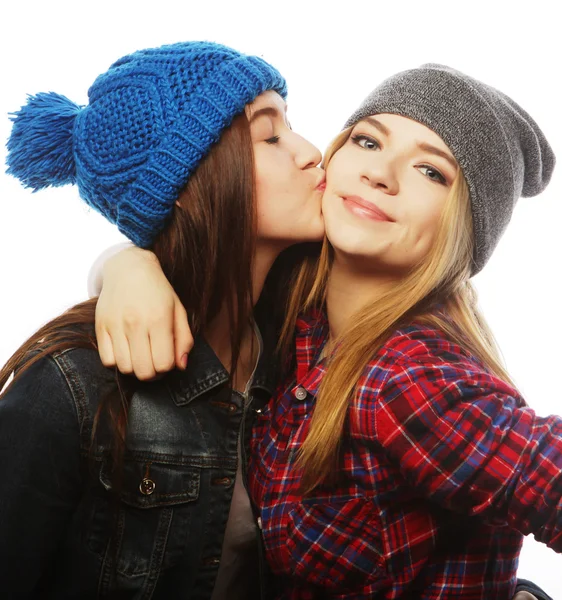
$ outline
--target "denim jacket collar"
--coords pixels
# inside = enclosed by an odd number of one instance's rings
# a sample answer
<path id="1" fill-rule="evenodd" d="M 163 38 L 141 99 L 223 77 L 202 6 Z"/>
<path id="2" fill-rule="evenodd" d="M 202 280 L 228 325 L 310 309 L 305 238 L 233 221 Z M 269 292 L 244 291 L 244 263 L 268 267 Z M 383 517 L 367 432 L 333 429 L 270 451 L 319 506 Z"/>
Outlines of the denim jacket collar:
<path id="1" fill-rule="evenodd" d="M 194 346 L 189 356 L 187 367 L 183 372 L 175 371 L 170 380 L 170 387 L 174 403 L 178 406 L 184 406 L 215 387 L 226 384 L 229 378 L 229 374 L 211 347 L 202 335 L 196 337 Z M 250 391 L 258 388 L 264 390 L 271 396 L 274 392 L 275 384 L 276 370 L 272 364 L 271 340 L 264 340 L 262 351 L 251 386 Z"/>

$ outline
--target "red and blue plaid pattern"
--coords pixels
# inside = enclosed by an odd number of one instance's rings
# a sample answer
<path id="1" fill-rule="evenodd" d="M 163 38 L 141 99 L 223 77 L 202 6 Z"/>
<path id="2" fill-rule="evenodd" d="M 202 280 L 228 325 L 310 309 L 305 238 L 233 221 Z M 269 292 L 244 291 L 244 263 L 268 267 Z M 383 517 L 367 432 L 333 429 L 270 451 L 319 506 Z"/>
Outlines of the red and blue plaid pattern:
<path id="1" fill-rule="evenodd" d="M 260 413 L 253 434 L 249 482 L 250 492 L 259 510 L 268 561 L 286 585 L 280 597 L 287 600 L 399 598 L 444 599 L 509 599 L 514 593 L 522 534 L 534 533 L 537 539 L 562 552 L 562 420 L 558 417 L 538 418 L 514 389 L 485 370 L 480 363 L 433 328 L 413 325 L 396 331 L 362 373 L 341 444 L 341 464 L 336 485 L 325 484 L 310 497 L 303 497 L 299 490 L 301 473 L 295 467 L 296 453 L 306 438 L 318 388 L 325 371 L 325 361 L 319 359 L 329 329 L 324 315 L 316 313 L 299 319 L 296 341 L 297 374 Z"/>

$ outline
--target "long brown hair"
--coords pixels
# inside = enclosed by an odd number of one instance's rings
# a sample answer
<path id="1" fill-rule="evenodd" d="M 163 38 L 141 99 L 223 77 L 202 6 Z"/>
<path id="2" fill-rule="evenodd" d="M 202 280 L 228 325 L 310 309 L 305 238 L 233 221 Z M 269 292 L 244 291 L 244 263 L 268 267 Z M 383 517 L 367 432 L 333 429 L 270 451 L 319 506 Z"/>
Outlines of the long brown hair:
<path id="1" fill-rule="evenodd" d="M 244 113 L 237 116 L 192 175 L 180 196 L 166 229 L 158 235 L 152 248 L 165 274 L 188 312 L 191 328 L 195 335 L 218 314 L 225 304 L 230 318 L 231 364 L 231 378 L 235 371 L 245 330 L 251 319 L 252 262 L 256 236 L 256 215 L 254 203 L 254 160 L 248 119 Z M 16 351 L 0 371 L 0 391 L 14 372 L 14 379 L 3 393 L 36 362 L 47 355 L 54 355 L 70 348 L 97 348 L 94 332 L 96 299 L 91 299 L 73 307 L 41 328 Z M 113 455 L 117 462 L 121 459 L 125 447 L 128 406 L 135 380 L 121 375 L 115 370 L 117 392 L 102 398 L 94 419 L 92 438 L 93 442 L 100 418 L 108 418 L 114 431 Z"/>
<path id="2" fill-rule="evenodd" d="M 354 316 L 353 323 L 337 340 L 331 340 L 332 347 L 337 347 L 319 389 L 308 435 L 299 452 L 297 466 L 303 469 L 302 493 L 310 493 L 324 481 L 330 482 L 339 465 L 341 440 L 349 408 L 353 404 L 357 390 L 357 384 L 365 368 L 397 327 L 414 320 L 432 325 L 442 330 L 444 334 L 476 357 L 494 374 L 511 383 L 509 376 L 504 368 L 492 334 L 476 305 L 476 294 L 469 281 L 472 266 L 473 236 L 469 191 L 463 175 L 459 172 L 445 205 L 438 228 L 435 242 L 428 256 L 388 292 Z M 333 256 L 330 244 L 325 240 L 319 260 L 309 257 L 295 275 L 293 292 L 289 302 L 286 320 L 279 347 L 286 349 L 290 346 L 298 313 L 313 308 L 324 308 L 326 287 Z M 325 165 L 348 140 L 351 128 L 341 133 L 334 141 L 326 154 Z"/>

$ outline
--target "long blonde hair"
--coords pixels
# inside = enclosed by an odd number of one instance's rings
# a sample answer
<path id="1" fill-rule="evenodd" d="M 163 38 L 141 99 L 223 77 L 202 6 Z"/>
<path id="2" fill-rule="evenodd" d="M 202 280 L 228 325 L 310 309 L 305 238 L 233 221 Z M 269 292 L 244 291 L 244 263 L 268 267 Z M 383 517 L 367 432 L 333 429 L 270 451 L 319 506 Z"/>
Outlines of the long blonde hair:
<path id="1" fill-rule="evenodd" d="M 389 291 L 354 316 L 353 324 L 339 339 L 330 341 L 337 350 L 332 357 L 318 393 L 308 435 L 299 453 L 297 466 L 303 468 L 302 488 L 305 493 L 310 492 L 336 470 L 340 444 L 348 408 L 354 400 L 357 384 L 363 371 L 396 328 L 413 320 L 437 327 L 448 337 L 480 360 L 492 373 L 511 383 L 509 376 L 503 366 L 495 340 L 476 304 L 476 294 L 469 280 L 472 266 L 473 242 L 472 220 L 468 187 L 460 170 L 443 209 L 434 245 L 427 257 Z M 327 281 L 332 261 L 332 250 L 326 239 L 319 259 L 308 258 L 295 275 L 284 328 L 281 336 L 280 349 L 287 350 L 292 342 L 295 324 L 299 312 L 324 307 Z M 333 141 L 325 156 L 325 166 L 349 138 L 352 129 L 346 129 Z"/>

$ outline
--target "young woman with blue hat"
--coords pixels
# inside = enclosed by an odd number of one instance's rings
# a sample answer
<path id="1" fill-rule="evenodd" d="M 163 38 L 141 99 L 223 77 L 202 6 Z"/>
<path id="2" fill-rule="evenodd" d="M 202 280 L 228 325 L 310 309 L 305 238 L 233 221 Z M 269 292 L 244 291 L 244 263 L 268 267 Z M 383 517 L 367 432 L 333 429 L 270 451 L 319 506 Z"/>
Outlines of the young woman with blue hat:
<path id="1" fill-rule="evenodd" d="M 88 105 L 82 107 L 55 93 L 37 94 L 15 115 L 8 145 L 8 171 L 33 190 L 75 183 L 83 200 L 110 220 L 135 244 L 152 249 L 186 309 L 197 336 L 187 369 L 146 385 L 104 367 L 98 356 L 94 327 L 95 299 L 78 305 L 44 326 L 16 352 L 0 372 L 0 389 L 8 384 L 0 399 L 0 578 L 3 598 L 91 598 L 198 599 L 269 598 L 268 581 L 251 506 L 244 484 L 248 437 L 253 414 L 248 407 L 268 400 L 275 380 L 268 355 L 277 340 L 251 309 L 280 250 L 297 242 L 322 239 L 321 184 L 324 180 L 319 151 L 289 128 L 285 113 L 286 83 L 279 73 L 263 60 L 210 42 L 187 42 L 136 52 L 117 61 L 90 86 Z M 284 202 L 277 203 L 271 188 L 283 177 Z"/>

